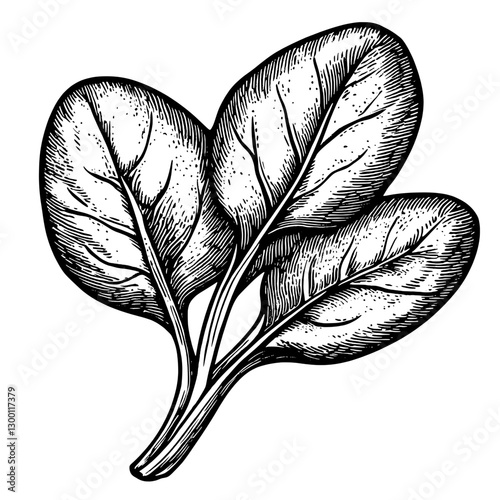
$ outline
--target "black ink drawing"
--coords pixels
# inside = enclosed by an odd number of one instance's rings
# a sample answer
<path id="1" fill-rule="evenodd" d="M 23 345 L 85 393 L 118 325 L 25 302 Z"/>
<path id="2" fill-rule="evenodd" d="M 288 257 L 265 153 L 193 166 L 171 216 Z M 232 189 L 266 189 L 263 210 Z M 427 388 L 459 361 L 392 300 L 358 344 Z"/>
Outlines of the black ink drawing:
<path id="1" fill-rule="evenodd" d="M 278 52 L 237 83 L 225 99 L 210 131 L 179 105 L 150 87 L 119 78 L 95 78 L 78 83 L 63 95 L 50 117 L 41 152 L 41 195 L 47 234 L 57 261 L 70 279 L 96 299 L 108 305 L 158 322 L 173 336 L 178 354 L 179 375 L 175 398 L 166 421 L 152 443 L 130 467 L 133 475 L 143 480 L 154 480 L 170 475 L 189 453 L 230 389 L 244 374 L 259 366 L 280 361 L 320 364 L 342 363 L 376 351 L 410 333 L 440 309 L 461 284 L 472 263 L 478 241 L 478 221 L 473 211 L 458 199 L 438 194 L 383 195 L 409 154 L 421 120 L 423 97 L 415 64 L 402 40 L 386 30 L 371 24 L 352 24 L 321 33 Z M 217 357 L 221 338 L 236 297 L 255 279 L 261 280 L 261 312 L 243 339 L 227 355 Z M 187 328 L 187 309 L 192 297 L 217 282 L 197 347 Z"/>

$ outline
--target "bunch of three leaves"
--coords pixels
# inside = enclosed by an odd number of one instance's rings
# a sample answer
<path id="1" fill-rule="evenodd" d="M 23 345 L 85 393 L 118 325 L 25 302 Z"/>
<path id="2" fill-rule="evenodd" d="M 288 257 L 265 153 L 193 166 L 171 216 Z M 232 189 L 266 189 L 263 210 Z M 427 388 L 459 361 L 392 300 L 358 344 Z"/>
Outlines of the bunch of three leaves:
<path id="1" fill-rule="evenodd" d="M 383 198 L 383 194 L 409 154 L 423 113 L 421 88 L 414 62 L 401 40 L 377 26 L 357 24 L 331 30 L 298 43 L 274 55 L 235 85 L 223 102 L 211 132 L 172 100 L 152 89 L 124 79 L 102 78 L 85 81 L 68 90 L 58 103 L 49 121 L 42 152 L 42 193 L 47 231 L 55 254 L 66 273 L 89 294 L 113 307 L 153 319 L 174 332 L 180 353 L 187 352 L 186 364 L 198 359 L 208 381 L 237 359 L 246 359 L 251 366 L 283 359 L 322 364 L 349 360 L 385 346 L 413 330 L 437 311 L 459 286 L 472 262 L 478 238 L 476 215 L 463 203 L 444 195 L 401 195 Z M 215 367 L 217 347 L 234 296 L 257 276 L 262 276 L 262 313 L 254 331 Z M 192 297 L 215 282 L 219 283 L 196 357 L 187 332 L 187 308 Z"/>

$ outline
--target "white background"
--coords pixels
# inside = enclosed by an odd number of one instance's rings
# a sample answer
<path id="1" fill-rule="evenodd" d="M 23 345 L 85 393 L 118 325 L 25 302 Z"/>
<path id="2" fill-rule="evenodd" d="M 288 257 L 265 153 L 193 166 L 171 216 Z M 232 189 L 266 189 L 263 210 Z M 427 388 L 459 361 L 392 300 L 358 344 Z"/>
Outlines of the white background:
<path id="1" fill-rule="evenodd" d="M 69 0 L 60 2 L 48 18 L 39 1 L 3 2 L 1 45 L 3 68 L 1 100 L 2 173 L 0 182 L 2 390 L 12 383 L 18 387 L 19 435 L 18 498 L 23 499 L 186 499 L 289 499 L 375 500 L 500 498 L 500 423 L 492 426 L 491 414 L 500 419 L 498 299 L 498 160 L 500 84 L 498 18 L 494 2 L 479 0 L 472 2 L 401 0 L 343 2 L 272 0 L 201 0 L 184 2 Z M 67 279 L 52 256 L 44 233 L 38 193 L 38 155 L 44 127 L 57 98 L 72 84 L 90 76 L 115 75 L 142 81 L 166 93 L 210 126 L 229 86 L 276 50 L 316 32 L 354 21 L 375 21 L 395 31 L 407 43 L 419 70 L 425 94 L 424 119 L 411 160 L 390 192 L 436 191 L 460 197 L 475 209 L 481 222 L 481 240 L 477 258 L 463 286 L 432 322 L 391 348 L 347 364 L 323 367 L 284 364 L 258 369 L 243 379 L 232 391 L 192 453 L 171 478 L 143 484 L 129 474 L 128 465 L 146 445 L 165 410 L 158 404 L 172 396 L 176 376 L 173 344 L 162 329 L 151 322 L 100 306 Z M 95 469 L 112 457 L 118 460 L 106 478 Z M 297 447 L 296 457 L 280 463 L 286 444 Z M 68 337 L 67 345 L 55 351 L 53 336 Z M 234 328 L 250 314 L 243 310 Z M 448 461 L 448 476 L 438 473 Z M 194 316 L 201 316 L 198 302 Z M 26 28 L 33 21 L 40 27 Z"/>

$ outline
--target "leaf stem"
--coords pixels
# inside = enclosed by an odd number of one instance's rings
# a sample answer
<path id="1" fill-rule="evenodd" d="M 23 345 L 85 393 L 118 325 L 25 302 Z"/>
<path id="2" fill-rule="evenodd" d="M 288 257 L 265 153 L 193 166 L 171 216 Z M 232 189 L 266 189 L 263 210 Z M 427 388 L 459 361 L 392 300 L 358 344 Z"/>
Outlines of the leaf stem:
<path id="1" fill-rule="evenodd" d="M 320 146 L 335 105 L 331 103 L 326 110 L 312 143 L 297 176 L 285 195 L 260 230 L 250 246 L 245 252 L 239 263 L 235 268 L 235 264 L 239 251 L 235 250 L 232 262 L 223 280 L 219 285 L 210 307 L 206 321 L 202 330 L 198 353 L 198 369 L 193 394 L 197 398 L 205 389 L 215 362 L 220 341 L 234 298 L 235 293 L 243 276 L 260 249 L 262 241 L 267 235 L 278 217 L 282 212 L 300 185 L 314 157 L 316 151 Z M 289 132 L 292 149 L 296 150 L 293 135 Z"/>
<path id="2" fill-rule="evenodd" d="M 189 400 L 189 396 L 192 388 L 193 374 L 189 352 L 179 341 L 180 335 L 174 335 L 174 341 L 176 348 L 178 363 L 178 376 L 175 394 L 168 415 L 161 428 L 151 443 L 138 458 L 136 462 L 138 466 L 142 466 L 146 464 L 154 454 L 158 452 L 169 438 L 173 430 L 180 420 Z"/>
<path id="3" fill-rule="evenodd" d="M 169 437 L 168 442 L 164 448 L 159 450 L 147 463 L 138 460 L 130 466 L 131 473 L 139 479 L 146 481 L 153 481 L 170 475 L 181 464 L 203 432 L 229 391 L 240 378 L 258 364 L 258 359 L 254 362 L 248 362 L 241 365 L 235 365 L 220 376 L 196 402 Z"/>
<path id="4" fill-rule="evenodd" d="M 169 415 L 159 432 L 151 444 L 141 455 L 140 460 L 145 461 L 165 442 L 172 427 L 177 421 L 182 410 L 187 403 L 193 380 L 193 372 L 192 359 L 194 354 L 191 342 L 186 332 L 187 329 L 180 315 L 154 247 L 151 241 L 140 209 L 131 190 L 125 181 L 120 178 L 121 185 L 127 196 L 141 240 L 143 251 L 151 271 L 152 276 L 158 292 L 162 299 L 166 314 L 172 325 L 172 335 L 176 348 L 178 360 L 178 379 L 176 391 Z"/>

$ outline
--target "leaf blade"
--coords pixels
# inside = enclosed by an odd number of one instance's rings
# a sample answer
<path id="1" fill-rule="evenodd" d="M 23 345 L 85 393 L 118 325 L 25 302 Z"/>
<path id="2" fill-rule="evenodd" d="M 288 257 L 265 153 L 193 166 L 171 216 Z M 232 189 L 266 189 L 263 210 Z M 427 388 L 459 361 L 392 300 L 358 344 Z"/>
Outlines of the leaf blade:
<path id="1" fill-rule="evenodd" d="M 334 29 L 288 47 L 266 61 L 239 82 L 231 91 L 221 107 L 214 126 L 214 183 L 217 195 L 225 211 L 238 227 L 241 247 L 247 247 L 271 218 L 277 218 L 272 231 L 292 227 L 320 228 L 343 223 L 368 205 L 383 191 L 402 165 L 412 145 L 421 119 L 422 97 L 417 71 L 405 45 L 391 33 L 373 25 L 357 24 Z M 269 210 L 262 178 L 270 188 L 272 206 Z M 255 155 L 262 170 L 261 175 L 255 174 Z M 256 142 L 255 154 L 248 153 L 250 142 Z M 282 211 L 278 218 L 273 210 Z"/>
<path id="2" fill-rule="evenodd" d="M 147 317 L 163 324 L 168 321 L 165 305 L 170 299 L 183 314 L 191 297 L 214 281 L 223 267 L 228 256 L 231 237 L 227 224 L 219 215 L 208 191 L 206 129 L 172 101 L 150 88 L 127 80 L 109 78 L 84 81 L 69 89 L 58 102 L 50 118 L 42 146 L 40 179 L 43 210 L 48 237 L 57 260 L 67 275 L 93 297 L 113 307 Z M 184 258 L 195 253 L 197 257 L 196 265 Z"/>
<path id="3" fill-rule="evenodd" d="M 402 195 L 385 199 L 371 211 L 334 233 L 297 237 L 295 243 L 287 245 L 277 240 L 266 252 L 251 273 L 265 272 L 262 297 L 267 309 L 266 329 L 259 343 L 264 346 L 260 356 L 267 361 L 286 360 L 322 364 L 350 360 L 385 346 L 414 330 L 440 309 L 459 287 L 472 263 L 477 245 L 479 228 L 475 214 L 461 203 L 449 197 Z M 312 270 L 314 276 L 304 282 L 304 276 Z M 303 291 L 304 283 L 309 283 L 310 289 L 306 295 Z"/>

